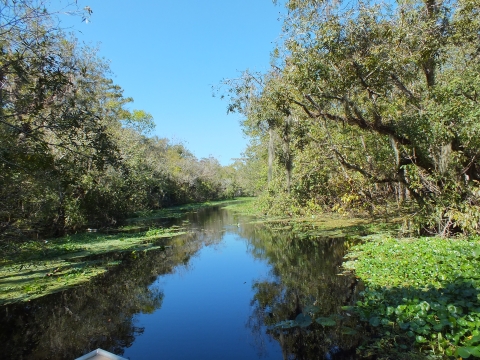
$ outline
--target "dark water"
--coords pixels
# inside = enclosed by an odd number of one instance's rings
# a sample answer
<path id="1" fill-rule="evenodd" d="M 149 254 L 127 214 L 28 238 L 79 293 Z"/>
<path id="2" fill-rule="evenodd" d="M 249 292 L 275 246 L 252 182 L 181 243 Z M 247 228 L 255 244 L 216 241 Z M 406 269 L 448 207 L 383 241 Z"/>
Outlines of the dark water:
<path id="1" fill-rule="evenodd" d="M 361 334 L 354 318 L 340 308 L 356 301 L 358 287 L 354 279 L 338 275 L 341 262 L 349 242 L 341 239 L 320 239 L 296 238 L 286 230 L 271 229 L 219 208 L 211 208 L 187 215 L 178 222 L 191 230 L 191 234 L 165 241 L 166 250 L 129 255 L 111 255 L 124 261 L 122 265 L 84 286 L 29 302 L 0 308 L 0 339 L 3 359 L 73 359 L 99 347 L 131 359 L 353 359 L 355 347 Z M 326 318 L 335 320 L 331 326 L 323 326 L 315 322 L 303 328 L 296 326 L 279 326 L 314 308 L 314 318 Z"/>

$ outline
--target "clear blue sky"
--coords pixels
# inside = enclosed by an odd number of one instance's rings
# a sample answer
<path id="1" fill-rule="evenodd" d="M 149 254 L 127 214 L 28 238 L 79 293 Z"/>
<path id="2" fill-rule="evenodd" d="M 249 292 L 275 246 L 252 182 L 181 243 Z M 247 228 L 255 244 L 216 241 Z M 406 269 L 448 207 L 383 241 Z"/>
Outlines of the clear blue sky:
<path id="1" fill-rule="evenodd" d="M 231 163 L 231 158 L 239 157 L 247 143 L 239 126 L 240 114 L 226 115 L 227 102 L 217 97 L 212 97 L 212 85 L 217 86 L 222 79 L 236 77 L 245 69 L 263 71 L 268 69 L 271 52 L 280 36 L 282 22 L 280 18 L 281 6 L 274 6 L 271 0 L 139 0 L 135 1 L 119 0 L 78 0 L 80 6 L 89 5 L 93 11 L 90 24 L 85 24 L 77 17 L 61 17 L 64 27 L 73 24 L 72 30 L 79 39 L 93 46 L 99 44 L 100 55 L 110 61 L 114 82 L 123 88 L 125 96 L 135 98 L 131 108 L 145 110 L 153 115 L 156 125 L 155 135 L 171 139 L 175 142 L 181 142 L 199 158 L 213 156 L 224 165 Z"/>

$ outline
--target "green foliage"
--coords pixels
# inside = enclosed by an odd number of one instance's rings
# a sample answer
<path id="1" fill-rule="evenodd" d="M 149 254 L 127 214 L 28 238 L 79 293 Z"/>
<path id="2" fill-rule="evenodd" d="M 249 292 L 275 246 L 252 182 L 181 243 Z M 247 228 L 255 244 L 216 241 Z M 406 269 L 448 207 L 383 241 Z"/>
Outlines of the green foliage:
<path id="1" fill-rule="evenodd" d="M 480 349 L 480 283 L 478 279 L 480 268 L 480 244 L 477 238 L 466 240 L 448 240 L 437 238 L 423 238 L 414 240 L 386 239 L 366 242 L 351 249 L 350 260 L 343 266 L 353 270 L 364 282 L 366 287 L 361 301 L 357 302 L 353 309 L 357 312 L 362 320 L 368 322 L 383 339 L 382 347 L 373 340 L 367 341 L 363 348 L 381 352 L 393 347 L 397 351 L 406 351 L 413 346 L 424 355 L 456 356 L 467 357 L 471 354 L 475 356 Z"/>
<path id="2" fill-rule="evenodd" d="M 106 272 L 108 268 L 119 264 L 120 262 L 113 262 L 105 255 L 112 254 L 130 254 L 134 257 L 152 250 L 165 250 L 164 240 L 187 233 L 182 229 L 173 226 L 172 228 L 159 228 L 133 233 L 122 232 L 113 234 L 105 234 L 93 233 L 79 234 L 42 241 L 28 241 L 8 247 L 3 246 L 0 255 L 0 285 L 1 293 L 0 300 L 1 304 L 28 300 L 66 289 L 88 281 L 95 276 Z"/>
<path id="3" fill-rule="evenodd" d="M 181 144 L 175 144 L 166 139 L 146 136 L 155 128 L 152 116 L 143 110 L 127 110 L 126 106 L 134 100 L 123 97 L 123 90 L 109 79 L 110 71 L 107 62 L 97 57 L 97 50 L 80 45 L 77 39 L 67 36 L 52 24 L 57 23 L 57 13 L 50 10 L 44 1 L 9 1 L 0 4 L 2 16 L 0 51 L 0 241 L 59 236 L 88 227 L 108 227 L 122 223 L 130 213 L 185 203 L 230 198 L 240 195 L 244 191 L 234 168 L 221 166 L 215 158 L 197 159 Z M 84 21 L 91 13 L 91 9 L 86 6 Z M 72 9 L 73 13 L 82 14 L 79 10 Z"/>
<path id="4" fill-rule="evenodd" d="M 276 194 L 272 193 L 265 193 L 257 198 L 256 205 L 262 214 L 270 216 L 286 215 L 291 216 L 299 214 L 300 208 L 297 203 L 295 198 L 285 193 Z"/>
<path id="5" fill-rule="evenodd" d="M 479 208 L 478 184 L 480 180 L 478 106 L 480 83 L 479 39 L 476 35 L 480 29 L 478 0 L 461 0 L 450 2 L 424 1 L 398 1 L 394 4 L 381 4 L 377 2 L 287 1 L 288 13 L 285 20 L 283 43 L 276 49 L 274 62 L 270 70 L 263 74 L 245 72 L 241 78 L 224 82 L 230 87 L 230 109 L 244 114 L 244 131 L 254 139 L 252 150 L 257 153 L 256 161 L 263 159 L 264 174 L 270 174 L 268 190 L 273 198 L 289 193 L 296 206 L 330 209 L 342 212 L 357 211 L 375 214 L 389 203 L 411 206 L 410 198 L 416 202 L 415 231 L 449 236 L 461 232 L 473 234 L 479 231 Z M 289 211 L 286 206 L 279 205 L 278 211 Z M 276 160 L 272 168 L 273 154 Z"/>
<path id="6" fill-rule="evenodd" d="M 256 198 L 250 197 L 244 197 L 236 200 L 238 200 L 238 201 L 232 204 L 230 204 L 224 207 L 226 209 L 233 212 L 242 214 L 243 215 L 257 215 L 259 214 L 258 209 L 255 202 Z"/>

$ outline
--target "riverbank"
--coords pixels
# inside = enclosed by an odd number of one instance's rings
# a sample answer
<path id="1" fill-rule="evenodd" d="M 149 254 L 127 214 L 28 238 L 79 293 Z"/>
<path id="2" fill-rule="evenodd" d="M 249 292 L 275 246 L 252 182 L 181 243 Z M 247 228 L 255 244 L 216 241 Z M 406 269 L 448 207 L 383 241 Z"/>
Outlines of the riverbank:
<path id="1" fill-rule="evenodd" d="M 309 238 L 313 239 L 320 238 L 358 238 L 359 240 L 368 235 L 379 234 L 390 236 L 398 232 L 400 225 L 399 220 L 394 218 L 388 223 L 383 219 L 375 219 L 364 217 L 347 216 L 336 213 L 322 213 L 313 215 L 297 216 L 266 216 L 260 213 L 256 207 L 254 198 L 249 198 L 248 200 L 225 206 L 225 209 L 235 212 L 239 214 L 252 216 L 252 222 L 268 225 L 271 229 L 281 231 L 289 231 L 299 238 Z"/>
<path id="2" fill-rule="evenodd" d="M 189 212 L 195 212 L 202 208 L 223 205 L 243 201 L 239 200 L 218 201 L 184 205 L 153 211 L 138 213 L 128 220 L 128 225 L 113 229 L 107 229 L 91 232 L 70 235 L 61 238 L 2 244 L 0 251 L 0 305 L 21 301 L 27 301 L 66 289 L 88 281 L 94 277 L 99 275 L 120 264 L 123 256 L 135 256 L 140 252 L 163 249 L 165 240 L 184 234 L 188 231 L 183 224 L 170 226 L 163 225 Z"/>
<path id="3" fill-rule="evenodd" d="M 447 239 L 435 237 L 399 238 L 399 221 L 386 222 L 362 218 L 348 218 L 334 214 L 299 217 L 285 217 L 269 218 L 255 212 L 254 202 L 231 205 L 230 210 L 257 216 L 257 221 L 262 222 L 279 231 L 286 230 L 292 231 L 296 237 L 316 239 L 325 237 L 336 238 L 358 239 L 348 250 L 343 267 L 346 273 L 351 272 L 366 286 L 360 300 L 345 310 L 360 317 L 367 331 L 362 344 L 356 351 L 363 358 L 398 359 L 439 359 L 480 357 L 480 237 Z"/>

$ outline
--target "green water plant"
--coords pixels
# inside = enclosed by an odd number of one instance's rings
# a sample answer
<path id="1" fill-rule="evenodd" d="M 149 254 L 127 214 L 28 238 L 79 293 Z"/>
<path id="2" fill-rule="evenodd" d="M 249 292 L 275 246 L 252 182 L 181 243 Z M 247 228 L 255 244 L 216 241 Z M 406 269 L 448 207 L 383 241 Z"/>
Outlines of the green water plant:
<path id="1" fill-rule="evenodd" d="M 213 201 L 207 201 L 199 203 L 192 203 L 164 208 L 155 210 L 149 210 L 141 211 L 134 213 L 131 217 L 127 219 L 127 224 L 135 224 L 147 222 L 156 220 L 165 219 L 172 219 L 179 218 L 183 217 L 186 213 L 192 212 L 196 212 L 201 209 L 210 207 L 219 206 L 226 206 L 232 204 L 238 204 L 244 201 L 242 197 L 237 199 L 232 199 Z"/>
<path id="2" fill-rule="evenodd" d="M 359 349 L 364 352 L 389 353 L 415 353 L 430 357 L 453 357 L 460 358 L 480 357 L 480 243 L 478 238 L 471 238 L 467 240 L 430 238 L 400 240 L 391 238 L 365 242 L 352 248 L 344 267 L 355 272 L 365 285 L 361 300 L 347 310 L 355 311 L 366 325 L 377 337 L 372 337 Z"/>
<path id="3" fill-rule="evenodd" d="M 121 263 L 122 254 L 129 254 L 133 259 L 151 250 L 166 250 L 165 242 L 172 237 L 185 234 L 185 230 L 176 226 L 168 228 L 152 228 L 147 231 L 132 233 L 117 233 L 113 234 L 91 233 L 79 234 L 41 241 L 28 241 L 14 247 L 2 247 L 0 254 L 0 305 L 20 301 L 26 301 L 75 286 L 88 281 L 97 276 L 104 273 L 110 268 Z"/>

